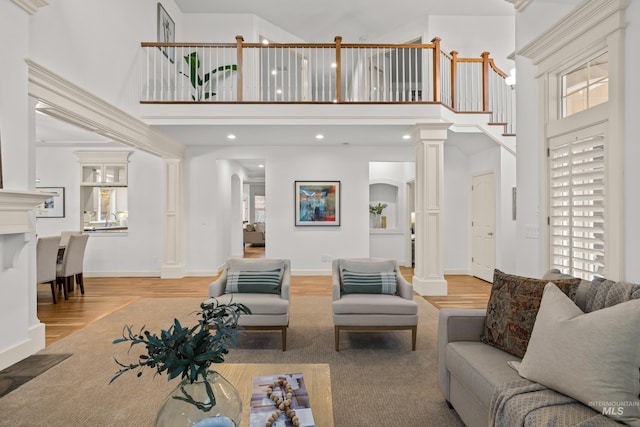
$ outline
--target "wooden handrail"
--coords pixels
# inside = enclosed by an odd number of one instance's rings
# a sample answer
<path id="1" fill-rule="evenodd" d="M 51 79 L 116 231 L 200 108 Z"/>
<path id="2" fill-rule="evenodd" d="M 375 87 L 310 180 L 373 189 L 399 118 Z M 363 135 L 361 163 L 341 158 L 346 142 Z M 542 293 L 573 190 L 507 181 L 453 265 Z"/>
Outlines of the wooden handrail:
<path id="1" fill-rule="evenodd" d="M 243 40 L 244 42 L 243 36 L 237 34 L 236 38 L 237 50 L 237 66 L 238 70 L 237 85 L 237 98 L 240 103 L 243 99 L 243 56 L 242 52 L 243 48 Z"/>
<path id="2" fill-rule="evenodd" d="M 441 49 L 440 45 L 441 39 L 437 37 L 432 40 L 433 45 L 434 43 L 433 56 L 433 70 L 434 88 L 433 86 L 434 94 L 433 102 L 441 102 L 441 90 L 440 86 L 441 76 Z"/>
<path id="3" fill-rule="evenodd" d="M 341 85 L 342 87 L 341 80 L 341 46 L 342 36 L 336 36 L 334 40 L 336 45 L 336 102 L 342 102 Z"/>
<path id="4" fill-rule="evenodd" d="M 450 81 L 451 87 L 451 108 L 455 110 L 456 81 L 457 75 L 458 51 L 452 51 L 450 55 L 451 55 L 451 83 Z"/>
<path id="5" fill-rule="evenodd" d="M 242 35 L 237 35 L 235 43 L 140 42 L 143 48 L 172 48 L 185 50 L 190 49 L 236 49 L 237 73 L 236 100 L 216 99 L 220 103 L 234 102 L 251 103 L 363 103 L 436 103 L 444 105 L 454 111 L 469 113 L 491 113 L 493 121 L 497 118 L 504 117 L 504 107 L 509 108 L 509 118 L 513 115 L 513 106 L 502 103 L 496 96 L 503 97 L 502 92 L 498 95 L 493 85 L 499 84 L 495 77 L 504 79 L 509 75 L 498 68 L 488 52 L 483 52 L 479 58 L 462 58 L 457 51 L 446 52 L 442 50 L 441 38 L 435 36 L 430 43 L 396 44 L 384 43 L 365 44 L 343 43 L 341 36 L 335 36 L 333 43 L 245 43 Z M 322 54 L 327 56 L 327 50 L 334 49 L 335 63 L 335 77 L 332 82 L 328 98 L 321 96 L 311 102 L 306 97 L 286 100 L 265 99 L 255 96 L 256 89 L 252 79 L 244 79 L 246 73 L 251 73 L 253 69 L 245 70 L 243 59 L 246 49 L 312 49 L 326 50 Z M 392 82 L 398 84 L 399 90 L 386 88 L 387 94 L 384 98 L 376 97 L 367 101 L 352 95 L 353 88 L 351 71 L 353 50 L 359 56 L 361 50 L 365 56 L 388 55 L 392 50 L 397 50 L 396 62 L 399 55 L 413 55 L 412 51 L 421 51 L 426 65 L 426 54 L 432 57 L 430 82 L 421 80 L 412 87 L 411 80 Z M 171 69 L 162 65 L 163 57 L 149 56 L 150 66 L 148 74 L 152 82 L 151 90 L 147 90 L 147 100 L 140 102 L 177 103 L 205 102 L 203 101 L 189 101 L 180 97 L 177 91 L 166 98 L 167 89 L 156 85 L 166 79 L 162 74 L 154 76 L 156 66 L 166 70 L 164 76 L 179 72 L 176 63 L 171 64 Z M 468 84 L 469 73 L 473 73 L 473 79 L 481 78 L 481 87 Z M 429 97 L 425 96 L 421 98 L 417 93 L 421 91 L 432 91 L 433 95 Z M 462 63 L 479 64 L 470 68 L 461 66 Z M 409 79 L 414 77 L 421 78 L 416 70 L 414 76 L 409 75 Z M 155 97 L 155 91 L 164 95 Z M 253 56 L 248 56 L 247 60 L 251 62 Z M 221 53 L 229 58 L 228 52 Z M 444 69 L 447 75 L 442 75 Z M 324 82 L 321 90 L 324 91 Z M 347 89 L 346 93 L 343 84 Z"/>
<path id="6" fill-rule="evenodd" d="M 484 51 L 481 56 L 482 58 L 482 105 L 483 111 L 489 111 L 489 52 Z"/>
<path id="7" fill-rule="evenodd" d="M 508 74 L 503 71 L 496 66 L 493 58 L 490 58 L 489 61 L 490 66 L 493 70 L 495 72 L 504 78 L 508 77 Z"/>

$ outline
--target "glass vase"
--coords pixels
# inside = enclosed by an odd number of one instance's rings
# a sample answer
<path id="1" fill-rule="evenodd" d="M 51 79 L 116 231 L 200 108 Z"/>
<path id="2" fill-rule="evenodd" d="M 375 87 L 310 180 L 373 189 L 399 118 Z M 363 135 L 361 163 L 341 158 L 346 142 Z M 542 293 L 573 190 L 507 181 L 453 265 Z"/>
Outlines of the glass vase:
<path id="1" fill-rule="evenodd" d="M 370 227 L 373 228 L 380 228 L 381 226 L 381 216 L 377 214 L 371 214 L 370 223 L 371 221 Z"/>
<path id="2" fill-rule="evenodd" d="M 237 427 L 240 423 L 242 412 L 242 398 L 236 388 L 221 375 L 215 371 L 209 370 L 206 379 L 215 398 L 215 402 L 213 406 L 207 390 L 207 386 L 201 377 L 191 384 L 188 379 L 183 379 L 166 398 L 157 415 L 155 425 L 159 427 L 181 427 L 185 426 L 208 427 Z"/>

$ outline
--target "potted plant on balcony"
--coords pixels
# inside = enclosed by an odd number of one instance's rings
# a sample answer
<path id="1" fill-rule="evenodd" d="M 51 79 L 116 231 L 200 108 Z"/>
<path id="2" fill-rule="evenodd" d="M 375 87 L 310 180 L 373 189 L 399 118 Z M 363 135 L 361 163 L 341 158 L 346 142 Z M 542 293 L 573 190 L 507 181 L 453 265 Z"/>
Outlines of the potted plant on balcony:
<path id="1" fill-rule="evenodd" d="M 216 95 L 215 83 L 228 77 L 233 71 L 237 71 L 237 64 L 219 66 L 202 75 L 202 62 L 197 51 L 195 51 L 183 57 L 188 66 L 190 74 L 180 73 L 188 77 L 194 91 L 191 98 L 195 101 L 202 101 L 209 100 Z M 214 77 L 217 73 L 221 73 L 215 80 Z"/>
<path id="2" fill-rule="evenodd" d="M 132 327 L 128 325 L 124 326 L 122 337 L 114 340 L 114 344 L 128 342 L 130 350 L 141 343 L 147 350 L 139 355 L 136 362 L 126 364 L 115 359 L 120 368 L 109 383 L 114 381 L 126 372 L 137 370 L 137 377 L 141 376 L 145 368 L 151 368 L 158 374 L 166 374 L 169 381 L 180 376 L 181 381 L 166 399 L 156 418 L 156 426 L 206 425 L 227 426 L 236 426 L 240 421 L 242 409 L 242 400 L 236 389 L 218 373 L 210 369 L 211 363 L 222 363 L 229 350 L 229 346 L 234 344 L 239 335 L 238 321 L 241 314 L 250 314 L 250 309 L 246 306 L 238 303 L 220 304 L 216 299 L 201 304 L 197 323 L 193 326 L 183 326 L 176 318 L 169 328 L 157 334 L 152 333 L 143 326 L 138 333 L 133 332 Z"/>

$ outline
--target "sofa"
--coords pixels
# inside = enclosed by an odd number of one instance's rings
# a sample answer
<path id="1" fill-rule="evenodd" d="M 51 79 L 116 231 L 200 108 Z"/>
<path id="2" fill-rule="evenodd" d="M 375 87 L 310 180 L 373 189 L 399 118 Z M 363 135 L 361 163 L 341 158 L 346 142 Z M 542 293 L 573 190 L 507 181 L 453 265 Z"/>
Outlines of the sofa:
<path id="1" fill-rule="evenodd" d="M 243 227 L 243 243 L 261 246 L 264 246 L 266 241 L 265 238 L 265 223 L 245 223 Z"/>
<path id="2" fill-rule="evenodd" d="M 640 425 L 640 378 L 638 366 L 640 362 L 640 342 L 638 338 L 640 303 L 640 285 L 597 278 L 592 281 L 575 279 L 556 270 L 549 271 L 540 280 L 526 279 L 526 286 L 519 285 L 520 289 L 543 286 L 539 306 L 528 315 L 526 307 L 519 306 L 520 322 L 526 324 L 528 316 L 533 328 L 527 343 L 518 343 L 518 331 L 512 341 L 520 345 L 520 358 L 489 339 L 488 322 L 496 323 L 496 319 L 490 317 L 500 311 L 497 307 L 495 292 L 498 273 L 505 274 L 496 270 L 488 309 L 443 309 L 439 311 L 438 334 L 438 359 L 439 385 L 447 403 L 469 427 L 528 425 L 581 426 Z M 610 379 L 604 375 L 614 376 L 629 389 L 626 397 L 620 397 L 612 391 L 602 394 L 606 399 L 593 399 L 582 396 L 610 384 L 600 385 Z M 596 325 L 608 323 L 613 326 L 599 328 L 591 326 L 588 332 L 576 332 L 561 338 L 566 325 L 577 325 L 576 319 L 587 320 Z M 546 319 L 564 311 L 565 306 L 572 314 L 558 323 L 549 323 Z M 585 364 L 592 363 L 586 375 L 574 375 L 573 371 Z M 569 283 L 562 291 L 555 284 L 568 279 Z M 562 348 L 564 342 L 568 342 L 579 354 Z M 537 370 L 534 376 L 522 367 L 536 366 Z M 521 411 L 516 420 L 498 418 L 505 416 L 514 416 L 515 411 Z M 607 318 L 616 315 L 620 316 L 616 322 Z M 627 314 L 616 314 L 623 309 L 629 310 Z M 559 308 L 553 305 L 556 301 L 563 305 Z M 591 373 L 598 378 L 591 383 Z M 628 372 L 620 367 L 630 365 Z M 602 342 L 589 342 L 586 337 Z M 531 379 L 545 378 L 538 382 Z"/>

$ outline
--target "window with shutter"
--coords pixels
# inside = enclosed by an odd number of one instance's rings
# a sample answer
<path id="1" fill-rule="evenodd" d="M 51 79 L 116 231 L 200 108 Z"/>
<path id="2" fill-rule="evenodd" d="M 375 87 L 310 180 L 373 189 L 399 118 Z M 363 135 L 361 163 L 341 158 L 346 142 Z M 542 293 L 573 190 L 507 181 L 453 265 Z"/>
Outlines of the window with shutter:
<path id="1" fill-rule="evenodd" d="M 557 268 L 564 273 L 590 280 L 596 275 L 604 275 L 605 233 L 605 146 L 606 136 L 603 129 L 592 129 L 589 135 L 568 142 L 565 138 L 552 139 L 549 152 L 550 198 L 551 268 Z"/>

